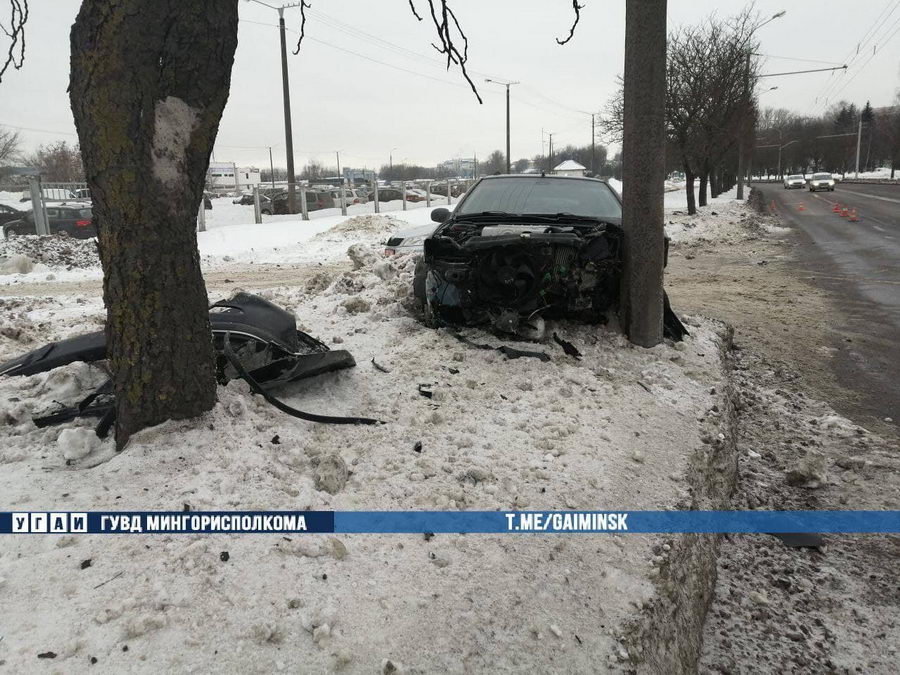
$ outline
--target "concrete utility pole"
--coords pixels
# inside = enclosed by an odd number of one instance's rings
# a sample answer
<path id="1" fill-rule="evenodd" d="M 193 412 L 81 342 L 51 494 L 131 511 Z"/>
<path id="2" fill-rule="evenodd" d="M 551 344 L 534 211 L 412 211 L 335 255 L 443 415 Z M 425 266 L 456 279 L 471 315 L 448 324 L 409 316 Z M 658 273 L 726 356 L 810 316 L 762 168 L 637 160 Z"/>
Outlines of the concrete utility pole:
<path id="1" fill-rule="evenodd" d="M 506 82 L 487 78 L 484 82 L 499 84 L 505 86 L 506 90 L 506 172 L 507 174 L 511 173 L 510 140 L 510 86 L 521 83 L 517 81 Z"/>
<path id="2" fill-rule="evenodd" d="M 270 176 L 273 192 L 274 193 L 275 184 L 274 169 L 273 157 L 272 152 L 272 147 L 268 146 L 269 153 L 270 159 Z"/>
<path id="3" fill-rule="evenodd" d="M 347 216 L 347 207 L 343 176 L 341 170 L 339 151 L 336 151 L 337 169 L 338 177 L 339 181 L 338 186 L 340 199 L 339 200 L 342 215 Z"/>
<path id="4" fill-rule="evenodd" d="M 595 156 L 596 152 L 595 147 L 596 143 L 595 142 L 596 138 L 595 131 L 595 120 L 596 114 L 591 112 L 591 127 L 592 131 L 591 146 L 591 166 L 590 166 L 592 175 L 596 175 L 595 164 Z"/>
<path id="5" fill-rule="evenodd" d="M 548 173 L 552 172 L 553 168 L 553 138 L 554 132 L 548 132 L 549 140 L 548 168 Z"/>
<path id="6" fill-rule="evenodd" d="M 855 178 L 858 179 L 859 178 L 860 158 L 861 142 L 862 124 L 862 115 L 860 115 L 857 138 L 856 161 Z"/>
<path id="7" fill-rule="evenodd" d="M 285 23 L 283 14 L 285 9 L 301 6 L 301 2 L 295 2 L 278 7 L 282 70 L 284 112 L 288 181 L 288 211 L 293 214 L 297 212 L 294 164 L 291 115 L 289 83 L 287 64 L 286 33 Z"/>
<path id="8" fill-rule="evenodd" d="M 663 340 L 664 195 L 665 158 L 666 32 L 667 0 L 641 0 L 626 3 L 626 23 L 624 89 L 623 184 L 629 187 L 623 194 L 624 272 L 620 309 L 622 323 L 631 342 L 644 347 L 652 347 Z"/>

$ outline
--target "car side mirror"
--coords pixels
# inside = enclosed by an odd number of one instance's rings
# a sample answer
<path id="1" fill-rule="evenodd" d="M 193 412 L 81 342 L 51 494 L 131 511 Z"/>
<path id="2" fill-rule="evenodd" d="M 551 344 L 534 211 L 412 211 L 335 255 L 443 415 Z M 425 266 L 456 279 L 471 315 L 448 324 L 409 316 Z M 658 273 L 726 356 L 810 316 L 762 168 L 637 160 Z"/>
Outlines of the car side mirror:
<path id="1" fill-rule="evenodd" d="M 440 207 L 432 210 L 431 215 L 431 220 L 438 223 L 442 223 L 446 221 L 450 216 L 450 211 L 446 208 Z"/>

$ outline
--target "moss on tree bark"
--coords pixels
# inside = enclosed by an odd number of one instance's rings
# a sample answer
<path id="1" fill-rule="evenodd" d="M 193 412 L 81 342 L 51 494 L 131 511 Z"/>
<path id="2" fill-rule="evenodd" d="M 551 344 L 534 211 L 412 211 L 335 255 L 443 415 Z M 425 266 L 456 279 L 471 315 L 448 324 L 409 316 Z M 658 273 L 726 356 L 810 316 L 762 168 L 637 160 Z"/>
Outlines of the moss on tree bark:
<path id="1" fill-rule="evenodd" d="M 166 420 L 193 417 L 211 409 L 215 402 L 214 354 L 207 313 L 208 303 L 197 251 L 196 220 L 211 152 L 228 94 L 237 38 L 237 0 L 84 0 L 71 33 L 70 97 L 99 233 L 98 244 L 104 272 L 104 300 L 107 310 L 107 341 L 116 399 L 116 443 L 121 449 L 134 432 Z"/>

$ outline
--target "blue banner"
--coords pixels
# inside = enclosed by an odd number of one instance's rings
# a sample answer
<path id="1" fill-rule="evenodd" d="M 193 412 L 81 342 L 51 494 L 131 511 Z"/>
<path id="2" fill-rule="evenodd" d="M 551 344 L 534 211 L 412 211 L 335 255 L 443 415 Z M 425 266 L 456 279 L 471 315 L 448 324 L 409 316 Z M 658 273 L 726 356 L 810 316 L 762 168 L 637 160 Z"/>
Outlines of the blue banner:
<path id="1" fill-rule="evenodd" d="M 498 511 L 352 511 L 154 512 L 0 512 L 0 533 L 42 534 L 269 533 L 556 533 L 900 533 L 900 511 Z"/>

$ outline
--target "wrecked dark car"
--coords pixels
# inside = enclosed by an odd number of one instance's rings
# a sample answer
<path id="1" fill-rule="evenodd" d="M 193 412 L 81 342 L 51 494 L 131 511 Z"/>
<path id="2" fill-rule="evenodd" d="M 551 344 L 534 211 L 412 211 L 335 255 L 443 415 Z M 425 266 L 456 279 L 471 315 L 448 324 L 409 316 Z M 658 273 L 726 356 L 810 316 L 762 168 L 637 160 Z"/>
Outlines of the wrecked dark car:
<path id="1" fill-rule="evenodd" d="M 283 412 L 308 421 L 341 424 L 378 424 L 370 418 L 329 416 L 303 412 L 286 405 L 272 395 L 270 390 L 291 382 L 356 366 L 353 356 L 347 350 L 330 350 L 327 345 L 297 328 L 295 317 L 285 310 L 258 296 L 241 292 L 230 299 L 216 303 L 210 307 L 209 317 L 216 356 L 217 379 L 222 384 L 237 378 L 244 379 L 253 391 Z M 0 376 L 26 376 L 44 372 L 75 362 L 98 362 L 106 359 L 106 334 L 99 331 L 51 343 L 9 361 L 0 364 Z M 81 417 L 98 417 L 97 435 L 104 438 L 114 422 L 115 409 L 111 381 L 107 380 L 96 390 L 74 405 L 64 405 L 32 418 L 38 428 L 61 423 Z"/>
<path id="2" fill-rule="evenodd" d="M 617 309 L 622 271 L 623 233 L 621 198 L 605 181 L 589 178 L 535 175 L 502 175 L 481 178 L 466 194 L 452 213 L 446 207 L 433 210 L 431 218 L 441 224 L 424 242 L 424 254 L 415 271 L 414 293 L 423 306 L 428 325 L 488 325 L 497 331 L 539 341 L 545 334 L 545 319 L 571 319 L 592 322 L 604 322 L 608 312 Z M 665 300 L 665 336 L 680 340 L 686 331 Z"/>

